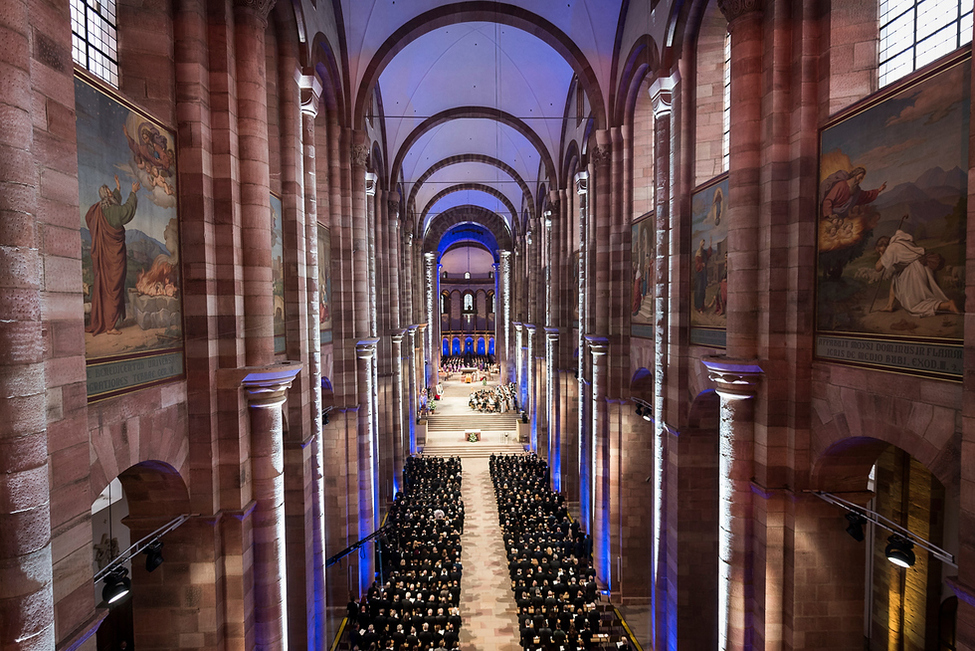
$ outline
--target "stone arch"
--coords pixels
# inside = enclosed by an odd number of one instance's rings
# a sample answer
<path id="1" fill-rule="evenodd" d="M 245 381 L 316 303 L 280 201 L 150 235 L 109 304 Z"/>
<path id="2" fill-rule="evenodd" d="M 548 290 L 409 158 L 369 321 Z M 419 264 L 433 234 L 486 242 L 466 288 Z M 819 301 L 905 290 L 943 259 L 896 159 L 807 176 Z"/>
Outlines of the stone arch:
<path id="1" fill-rule="evenodd" d="M 382 69 L 407 45 L 421 36 L 441 27 L 467 22 L 496 22 L 520 29 L 539 38 L 554 49 L 563 57 L 578 76 L 590 101 L 597 124 L 600 129 L 607 125 L 603 94 L 593 68 L 582 51 L 568 35 L 548 20 L 528 10 L 508 4 L 501 4 L 484 0 L 469 0 L 431 9 L 405 23 L 380 46 L 367 66 L 359 87 L 355 103 L 354 124 L 363 123 L 369 90 L 378 82 Z"/>
<path id="2" fill-rule="evenodd" d="M 506 250 L 512 250 L 513 238 L 506 222 L 494 212 L 480 206 L 466 205 L 452 208 L 435 217 L 431 222 L 423 236 L 423 252 L 435 252 L 441 238 L 452 226 L 466 222 L 473 222 L 485 227 L 492 232 L 500 248 Z"/>
<path id="3" fill-rule="evenodd" d="M 464 183 L 451 186 L 444 189 L 434 195 L 423 209 L 420 216 L 420 224 L 424 223 L 427 215 L 434 205 L 441 199 L 453 193 L 469 190 L 479 191 L 492 196 L 502 202 L 511 213 L 513 225 L 518 222 L 518 214 L 514 206 L 504 194 L 492 187 L 487 185 L 476 183 Z"/>
<path id="4" fill-rule="evenodd" d="M 619 87 L 615 99 L 613 111 L 614 121 L 619 124 L 623 124 L 631 113 L 644 78 L 649 74 L 653 74 L 659 67 L 659 53 L 656 44 L 651 36 L 644 34 L 635 41 L 622 67 Z"/>
<path id="5" fill-rule="evenodd" d="M 819 398 L 813 400 L 813 436 L 811 441 L 812 487 L 824 486 L 828 482 L 844 482 L 844 476 L 856 469 L 861 470 L 871 452 L 872 447 L 860 448 L 871 440 L 881 442 L 870 446 L 891 444 L 901 449 L 924 465 L 947 489 L 958 487 L 960 479 L 961 433 L 956 430 L 956 409 L 905 399 L 894 390 L 884 394 L 848 389 L 840 391 L 830 400 Z M 857 454 L 848 458 L 857 460 L 838 465 L 837 453 L 854 454 L 846 449 L 855 449 Z M 862 386 L 869 386 L 865 380 Z"/>
<path id="6" fill-rule="evenodd" d="M 538 153 L 548 176 L 553 179 L 557 178 L 555 174 L 555 167 L 550 154 L 544 143 L 535 131 L 519 118 L 506 112 L 495 108 L 475 106 L 467 106 L 448 109 L 427 118 L 419 125 L 411 131 L 397 152 L 391 169 L 395 171 L 400 170 L 405 156 L 418 139 L 427 132 L 450 120 L 457 119 L 482 119 L 493 120 L 513 128 L 526 138 Z"/>
<path id="7" fill-rule="evenodd" d="M 646 368 L 641 366 L 634 374 L 630 382 L 630 394 L 635 397 L 651 402 L 653 398 L 653 374 Z"/>
<path id="8" fill-rule="evenodd" d="M 527 184 L 513 168 L 497 158 L 481 154 L 469 153 L 449 157 L 435 163 L 414 182 L 413 188 L 409 196 L 409 201 L 414 203 L 417 194 L 422 185 L 435 173 L 449 166 L 467 162 L 474 162 L 490 165 L 504 172 L 516 182 L 525 196 L 530 198 L 532 194 Z"/>
<path id="9" fill-rule="evenodd" d="M 312 40 L 309 52 L 309 61 L 322 83 L 322 100 L 327 108 L 338 116 L 340 124 L 347 115 L 345 95 L 343 91 L 343 79 L 334 49 L 324 34 L 317 32 Z"/>

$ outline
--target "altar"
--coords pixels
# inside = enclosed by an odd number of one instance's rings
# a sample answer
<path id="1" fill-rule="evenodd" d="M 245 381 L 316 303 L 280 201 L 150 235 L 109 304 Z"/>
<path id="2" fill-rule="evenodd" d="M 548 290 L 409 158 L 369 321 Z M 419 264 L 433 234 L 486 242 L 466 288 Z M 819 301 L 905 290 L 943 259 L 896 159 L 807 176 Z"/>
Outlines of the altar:
<path id="1" fill-rule="evenodd" d="M 463 382 L 468 384 L 476 381 L 476 375 L 479 371 L 479 369 L 472 367 L 464 367 L 460 369 L 462 374 Z"/>

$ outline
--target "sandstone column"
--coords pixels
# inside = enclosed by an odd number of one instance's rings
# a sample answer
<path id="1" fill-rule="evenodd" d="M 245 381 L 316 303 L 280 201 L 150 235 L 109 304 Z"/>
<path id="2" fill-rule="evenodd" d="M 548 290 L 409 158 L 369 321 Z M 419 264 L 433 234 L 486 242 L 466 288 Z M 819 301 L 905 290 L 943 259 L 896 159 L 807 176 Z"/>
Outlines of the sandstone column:
<path id="1" fill-rule="evenodd" d="M 313 579 L 315 597 L 314 612 L 317 623 L 316 634 L 322 637 L 325 617 L 324 561 L 325 557 L 324 524 L 324 503 L 325 499 L 322 427 L 321 360 L 321 335 L 319 327 L 319 309 L 321 289 L 318 285 L 319 275 L 318 222 L 318 183 L 316 157 L 316 120 L 321 99 L 322 85 L 314 73 L 299 75 L 298 82 L 301 94 L 301 134 L 303 150 L 305 233 L 306 254 L 307 300 L 314 316 L 308 320 L 308 370 L 311 399 L 310 411 L 313 464 L 313 511 L 314 561 L 315 575 Z"/>
<path id="2" fill-rule="evenodd" d="M 499 250 L 500 264 L 499 286 L 496 309 L 500 311 L 499 341 L 496 341 L 496 352 L 501 364 L 502 382 L 514 381 L 511 365 L 513 361 L 511 326 L 511 252 L 506 250 Z M 499 317 L 496 313 L 496 322 Z"/>
<path id="3" fill-rule="evenodd" d="M 41 262 L 38 251 L 41 245 L 36 223 L 39 186 L 32 150 L 34 145 L 32 118 L 28 2 L 11 0 L 0 13 L 0 39 L 6 51 L 0 69 L 0 114 L 4 115 L 0 146 L 0 256 L 4 270 L 17 270 L 0 277 L 0 414 L 0 535 L 0 649 L 53 649 L 55 645 L 51 539 L 51 523 L 46 416 L 47 408 L 40 284 Z"/>
<path id="4" fill-rule="evenodd" d="M 376 482 L 374 450 L 373 423 L 375 416 L 371 397 L 374 388 L 372 370 L 378 340 L 374 338 L 366 338 L 357 342 L 356 349 L 358 404 L 357 434 L 359 463 L 358 470 L 359 539 L 376 530 L 376 519 L 378 512 L 378 494 Z M 360 594 L 365 594 L 373 580 L 375 571 L 372 554 L 367 552 L 360 556 L 359 568 Z"/>
<path id="5" fill-rule="evenodd" d="M 246 362 L 248 366 L 259 366 L 271 363 L 274 359 L 272 272 L 269 253 L 271 249 L 269 155 L 267 108 L 265 37 L 268 14 L 275 0 L 235 0 L 234 5 L 237 96 L 237 124 L 239 151 L 243 304 Z"/>
<path id="6" fill-rule="evenodd" d="M 592 394 L 595 407 L 591 412 L 592 450 L 590 454 L 594 462 L 591 468 L 592 478 L 591 498 L 594 506 L 592 516 L 593 562 L 598 585 L 603 589 L 611 589 L 612 572 L 609 543 L 610 539 L 610 497 L 609 490 L 611 483 L 608 474 L 608 437 L 598 437 L 594 434 L 608 428 L 606 422 L 606 385 L 608 380 L 607 355 L 609 347 L 608 339 L 604 337 L 587 336 L 587 346 L 592 356 Z"/>
<path id="7" fill-rule="evenodd" d="M 288 390 L 301 368 L 300 363 L 286 363 L 262 367 L 248 373 L 241 382 L 250 408 L 252 493 L 256 504 L 253 515 L 253 551 L 255 648 L 260 649 L 286 649 L 288 641 L 286 607 L 287 584 L 285 550 L 284 471 L 283 408 Z"/>
<path id="8" fill-rule="evenodd" d="M 434 350 L 434 345 L 440 349 L 440 339 L 434 340 L 435 329 L 434 324 L 440 322 L 439 309 L 439 297 L 436 292 L 437 282 L 436 275 L 437 271 L 436 254 L 428 251 L 424 254 L 425 284 L 425 293 L 427 317 L 426 346 L 427 350 L 426 361 L 431 366 L 427 368 L 424 379 L 426 387 L 435 386 L 433 378 Z"/>
<path id="9" fill-rule="evenodd" d="M 536 327 L 532 324 L 528 324 L 523 327 L 527 334 L 526 338 L 527 374 L 526 382 L 527 386 L 527 390 L 526 394 L 527 398 L 526 403 L 523 409 L 529 416 L 530 420 L 530 445 L 533 452 L 538 452 L 537 429 L 536 398 L 535 394 L 536 386 L 535 343 L 535 337 Z"/>
<path id="10" fill-rule="evenodd" d="M 754 364 L 732 362 L 724 358 L 711 357 L 703 362 L 721 400 L 719 430 L 718 581 L 718 638 L 720 651 L 743 651 L 750 648 L 752 634 L 749 625 L 750 596 L 753 592 L 751 563 L 753 526 L 752 515 L 752 491 L 754 430 L 753 403 L 763 370 Z"/>
<path id="11" fill-rule="evenodd" d="M 416 455 L 416 431 L 415 427 L 418 410 L 417 381 L 416 373 L 417 359 L 416 353 L 417 343 L 417 325 L 412 325 L 407 329 L 408 335 L 408 378 L 409 384 L 408 405 L 409 409 L 408 428 L 408 455 Z"/>
<path id="12" fill-rule="evenodd" d="M 546 337 L 546 367 L 548 394 L 548 439 L 549 463 L 552 486 L 552 490 L 560 493 L 562 472 L 561 455 L 561 441 L 559 423 L 559 395 L 556 384 L 557 371 L 556 366 L 558 358 L 558 347 L 559 333 L 558 328 L 547 327 L 545 331 Z"/>
<path id="13" fill-rule="evenodd" d="M 578 311 L 579 315 L 577 345 L 578 354 L 576 375 L 578 381 L 577 410 L 577 423 L 578 445 L 580 517 L 583 529 L 588 533 L 592 533 L 592 517 L 593 513 L 592 494 L 593 488 L 592 465 L 592 434 L 591 423 L 586 419 L 589 413 L 588 392 L 586 381 L 586 332 L 588 320 L 587 312 L 589 280 L 588 276 L 589 240 L 587 232 L 588 226 L 589 172 L 583 171 L 577 173 L 574 180 L 579 201 L 578 219 L 579 223 L 578 298 Z"/>
<path id="14" fill-rule="evenodd" d="M 655 639 L 664 640 L 666 626 L 667 564 L 665 551 L 666 537 L 663 526 L 666 508 L 664 473 L 668 432 L 666 425 L 667 368 L 670 357 L 669 340 L 671 292 L 670 271 L 671 225 L 670 202 L 672 158 L 671 144 L 674 77 L 661 77 L 654 81 L 649 90 L 654 116 L 654 197 L 655 201 L 654 322 L 654 384 L 653 413 L 654 417 L 652 451 L 653 503 L 653 525 L 651 559 L 651 575 L 653 579 L 651 590 L 653 628 Z"/>
<path id="15" fill-rule="evenodd" d="M 405 464 L 405 456 L 404 451 L 407 445 L 407 439 L 404 426 L 404 411 L 403 394 L 404 376 L 402 344 L 405 332 L 401 330 L 391 335 L 394 370 L 393 391 L 393 439 L 394 443 L 392 452 L 394 479 L 394 493 L 404 489 L 402 477 L 402 471 Z"/>

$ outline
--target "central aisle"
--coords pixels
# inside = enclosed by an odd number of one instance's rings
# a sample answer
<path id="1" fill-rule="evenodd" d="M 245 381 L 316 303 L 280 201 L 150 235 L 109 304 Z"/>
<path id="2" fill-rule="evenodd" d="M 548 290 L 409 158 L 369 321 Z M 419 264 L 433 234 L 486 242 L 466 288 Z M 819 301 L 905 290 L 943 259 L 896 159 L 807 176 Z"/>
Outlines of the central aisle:
<path id="1" fill-rule="evenodd" d="M 520 651 L 517 610 L 510 584 L 506 555 L 498 519 L 498 512 L 489 471 L 489 458 L 477 458 L 462 458 L 463 479 L 462 491 L 465 507 L 465 528 L 461 538 L 463 571 L 461 587 L 460 608 L 464 623 L 461 628 L 459 648 L 463 651 Z"/>

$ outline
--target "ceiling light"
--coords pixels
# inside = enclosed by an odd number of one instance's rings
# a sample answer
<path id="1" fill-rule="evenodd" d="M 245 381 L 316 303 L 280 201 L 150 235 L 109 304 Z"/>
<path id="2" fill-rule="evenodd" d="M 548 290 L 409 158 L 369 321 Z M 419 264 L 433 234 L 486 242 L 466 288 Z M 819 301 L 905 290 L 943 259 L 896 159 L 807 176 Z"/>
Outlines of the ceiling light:
<path id="1" fill-rule="evenodd" d="M 847 512 L 845 516 L 849 523 L 845 531 L 852 537 L 859 542 L 864 541 L 864 534 L 863 525 L 867 524 L 867 520 L 859 514 L 851 512 Z"/>
<path id="2" fill-rule="evenodd" d="M 885 550 L 885 555 L 890 562 L 902 568 L 907 568 L 914 565 L 916 558 L 913 551 L 914 543 L 900 536 L 895 534 L 888 537 L 888 544 Z"/>
<path id="3" fill-rule="evenodd" d="M 146 568 L 147 572 L 152 572 L 160 566 L 163 562 L 162 552 L 163 542 L 160 540 L 156 540 L 148 545 L 144 551 L 147 557 L 146 560 Z"/>
<path id="4" fill-rule="evenodd" d="M 105 585 L 102 592 L 102 596 L 104 601 L 109 604 L 113 604 L 128 595 L 131 589 L 131 581 L 127 576 L 129 571 L 123 567 L 118 567 L 107 575 L 104 579 Z"/>

